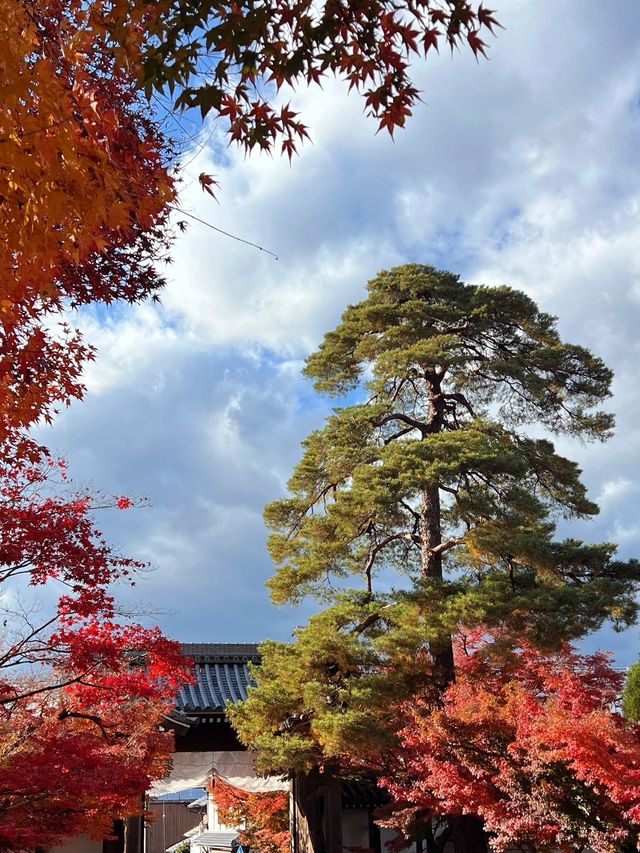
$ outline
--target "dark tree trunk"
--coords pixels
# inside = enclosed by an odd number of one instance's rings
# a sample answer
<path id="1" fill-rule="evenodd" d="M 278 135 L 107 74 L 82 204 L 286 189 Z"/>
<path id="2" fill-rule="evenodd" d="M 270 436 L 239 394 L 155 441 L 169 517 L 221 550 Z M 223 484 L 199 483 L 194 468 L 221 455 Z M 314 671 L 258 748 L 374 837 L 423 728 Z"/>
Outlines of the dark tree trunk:
<path id="1" fill-rule="evenodd" d="M 102 853 L 123 853 L 124 849 L 124 824 L 120 819 L 114 822 L 112 837 L 103 842 L 103 846 Z"/>
<path id="2" fill-rule="evenodd" d="M 143 845 L 144 820 L 142 816 L 135 816 L 127 819 L 124 824 L 124 853 L 142 853 Z"/>
<path id="3" fill-rule="evenodd" d="M 442 552 L 440 548 L 442 541 L 440 492 L 438 484 L 427 484 L 423 490 L 419 526 L 421 554 L 421 568 L 423 577 L 438 580 L 443 578 Z M 439 380 L 436 375 L 425 372 L 425 380 L 429 388 L 429 410 L 428 427 L 422 437 L 427 441 L 429 436 L 441 432 L 444 420 L 444 402 Z M 455 678 L 451 638 L 443 638 L 441 642 L 432 645 L 431 651 L 435 667 L 434 675 L 439 686 L 444 690 Z"/>
<path id="4" fill-rule="evenodd" d="M 423 827 L 424 834 L 422 842 L 417 842 L 417 853 L 424 844 L 425 853 L 442 853 L 453 848 L 454 853 L 488 853 L 488 840 L 481 820 L 474 816 L 462 815 L 464 816 L 450 816 L 445 819 L 445 825 L 440 822 L 436 833 L 432 824 L 428 822 Z"/>
<path id="5" fill-rule="evenodd" d="M 421 559 L 422 574 L 426 577 L 438 579 L 442 579 L 442 555 L 438 550 L 434 553 L 433 549 L 441 545 L 441 511 L 439 490 L 438 486 L 430 486 L 424 489 L 420 519 Z"/>
<path id="6" fill-rule="evenodd" d="M 295 835 L 294 844 L 295 853 L 342 853 L 342 833 L 341 792 L 339 780 L 329 774 L 317 770 L 297 776 L 294 785 L 294 803 L 295 815 L 293 823 Z"/>
<path id="7" fill-rule="evenodd" d="M 482 821 L 478 818 L 470 815 L 463 815 L 461 816 L 455 816 L 450 818 L 451 830 L 451 834 L 450 838 L 454 845 L 455 853 L 487 853 L 488 849 L 487 836 L 484 830 Z"/>
<path id="8" fill-rule="evenodd" d="M 423 577 L 438 580 L 443 580 L 442 540 L 440 492 L 438 485 L 428 485 L 423 492 L 419 527 L 421 542 L 421 566 Z M 488 849 L 487 840 L 482 821 L 474 816 L 450 816 L 449 821 L 450 832 L 446 835 L 454 846 L 455 853 L 487 853 Z M 434 672 L 436 683 L 442 692 L 455 680 L 453 649 L 451 637 L 444 637 L 436 644 L 432 644 L 431 651 L 434 663 Z M 444 413 L 441 389 L 438 382 L 432 382 L 430 392 L 429 432 L 425 438 L 442 430 Z M 435 838 L 427 838 L 427 847 L 436 847 Z"/>
<path id="9" fill-rule="evenodd" d="M 438 486 L 431 486 L 424 488 L 420 519 L 421 557 L 421 566 L 423 577 L 442 581 L 443 574 L 442 563 L 442 552 L 438 549 L 442 542 L 441 531 L 441 511 L 439 490 Z M 438 685 L 444 690 L 454 679 L 454 668 L 452 643 L 450 638 L 443 638 L 441 642 L 432 645 L 431 650 L 435 666 L 435 675 Z"/>

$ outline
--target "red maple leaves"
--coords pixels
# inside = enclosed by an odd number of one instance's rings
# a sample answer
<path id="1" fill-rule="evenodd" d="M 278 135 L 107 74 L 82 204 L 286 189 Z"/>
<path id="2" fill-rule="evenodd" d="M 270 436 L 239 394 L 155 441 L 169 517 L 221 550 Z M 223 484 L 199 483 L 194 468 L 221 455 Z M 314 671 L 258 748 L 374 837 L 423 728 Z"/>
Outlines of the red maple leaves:
<path id="1" fill-rule="evenodd" d="M 116 43 L 122 44 L 147 93 L 180 90 L 175 105 L 181 108 L 199 108 L 203 116 L 210 113 L 227 119 L 229 136 L 247 149 L 275 150 L 279 143 L 282 152 L 291 158 L 298 142 L 307 137 L 307 127 L 288 106 L 281 110 L 271 105 L 267 85 L 272 82 L 277 90 L 321 83 L 325 77 L 336 75 L 364 97 L 367 112 L 390 134 L 403 125 L 421 95 L 411 80 L 410 61 L 413 55 L 425 54 L 442 43 L 453 49 L 468 47 L 476 57 L 487 52 L 482 33 L 500 26 L 492 10 L 465 0 L 422 0 L 415 2 L 389 0 L 276 0 L 267 4 L 212 2 L 194 7 L 176 0 L 111 0 L 102 24 Z M 131 38 L 132 30 L 139 34 L 135 40 Z"/>
<path id="2" fill-rule="evenodd" d="M 456 683 L 448 688 L 438 708 L 422 700 L 404 709 L 410 721 L 401 733 L 402 749 L 397 758 L 403 770 L 383 781 L 395 800 L 394 814 L 387 824 L 401 830 L 419 817 L 470 814 L 481 817 L 495 849 L 525 845 L 550 849 L 574 849 L 587 846 L 596 851 L 612 851 L 640 824 L 640 727 L 622 718 L 615 706 L 622 680 L 605 655 L 581 656 L 569 646 L 547 654 L 524 642 L 515 645 L 498 636 L 495 643 L 478 631 L 464 645 L 461 637 L 458 642 Z"/>
<path id="3" fill-rule="evenodd" d="M 54 844 L 60 837 L 85 832 L 108 834 L 114 818 L 140 811 L 140 797 L 153 778 L 163 775 L 173 738 L 159 731 L 160 716 L 171 708 L 178 682 L 189 678 L 178 645 L 165 639 L 158 629 L 148 629 L 121 619 L 111 590 L 114 583 L 129 580 L 143 564 L 115 553 L 95 526 L 91 516 L 94 501 L 88 492 L 72 492 L 64 464 L 46 460 L 35 463 L 13 459 L 0 465 L 0 584 L 3 590 L 4 627 L 0 645 L 0 848 L 7 850 Z M 27 597 L 29 591 L 40 589 L 53 600 L 46 609 Z M 114 503 L 124 508 L 134 504 L 121 496 Z"/>

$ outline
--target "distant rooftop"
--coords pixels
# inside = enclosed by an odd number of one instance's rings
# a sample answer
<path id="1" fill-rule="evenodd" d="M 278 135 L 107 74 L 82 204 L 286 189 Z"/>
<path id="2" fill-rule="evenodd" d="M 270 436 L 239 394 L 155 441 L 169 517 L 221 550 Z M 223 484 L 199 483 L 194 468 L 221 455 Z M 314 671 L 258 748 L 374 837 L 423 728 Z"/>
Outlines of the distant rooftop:
<path id="1" fill-rule="evenodd" d="M 178 711 L 187 714 L 195 712 L 208 712 L 223 713 L 227 705 L 243 701 L 247 699 L 247 687 L 252 683 L 249 674 L 248 663 L 259 663 L 260 658 L 256 644 L 240 643 L 188 643 L 182 645 L 183 654 L 195 660 L 195 684 L 188 684 L 180 686 L 177 707 Z"/>
<path id="2" fill-rule="evenodd" d="M 205 831 L 200 834 L 191 837 L 191 844 L 200 845 L 208 850 L 225 851 L 232 851 L 238 834 L 238 831 L 226 832 Z"/>
<path id="3" fill-rule="evenodd" d="M 184 656 L 195 658 L 197 662 L 206 662 L 199 659 L 206 658 L 206 660 L 228 662 L 228 658 L 233 658 L 234 662 L 246 662 L 250 660 L 258 662 L 260 658 L 258 651 L 257 643 L 183 643 L 182 648 Z"/>

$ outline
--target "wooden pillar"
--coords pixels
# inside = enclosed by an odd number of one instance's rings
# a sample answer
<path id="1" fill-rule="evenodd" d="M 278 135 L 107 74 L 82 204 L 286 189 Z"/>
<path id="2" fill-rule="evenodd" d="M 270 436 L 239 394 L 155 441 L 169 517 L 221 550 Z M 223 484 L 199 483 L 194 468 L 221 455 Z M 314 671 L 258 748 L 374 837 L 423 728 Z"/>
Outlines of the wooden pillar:
<path id="1" fill-rule="evenodd" d="M 327 853 L 343 853 L 342 832 L 342 800 L 341 785 L 339 779 L 333 779 L 328 781 L 324 795 L 323 830 L 326 842 L 326 849 Z"/>
<path id="2" fill-rule="evenodd" d="M 128 818 L 125 823 L 124 830 L 124 853 L 143 853 L 144 824 L 144 820 L 143 816 L 137 816 L 132 818 Z"/>
<path id="3" fill-rule="evenodd" d="M 381 836 L 380 827 L 375 822 L 373 816 L 373 808 L 369 807 L 368 812 L 369 836 L 369 848 L 375 852 L 373 853 L 382 853 Z M 417 852 L 421 853 L 421 851 Z"/>

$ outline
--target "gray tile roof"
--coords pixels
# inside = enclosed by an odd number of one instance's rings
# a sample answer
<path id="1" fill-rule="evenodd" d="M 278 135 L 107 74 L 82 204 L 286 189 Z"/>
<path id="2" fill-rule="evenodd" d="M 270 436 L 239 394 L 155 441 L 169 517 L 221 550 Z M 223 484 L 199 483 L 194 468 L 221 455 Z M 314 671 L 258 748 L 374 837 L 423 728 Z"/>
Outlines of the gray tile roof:
<path id="1" fill-rule="evenodd" d="M 198 660 L 203 659 L 218 661 L 224 659 L 252 660 L 259 661 L 259 656 L 257 644 L 253 643 L 183 643 L 182 650 L 184 655 Z"/>
<path id="2" fill-rule="evenodd" d="M 222 713 L 227 705 L 243 701 L 247 698 L 247 688 L 251 683 L 248 668 L 249 662 L 258 663 L 260 659 L 256 644 L 183 644 L 182 649 L 185 656 L 193 658 L 195 665 L 195 683 L 183 685 L 179 688 L 177 708 L 181 713 L 206 712 Z"/>
<path id="3" fill-rule="evenodd" d="M 348 780 L 343 779 L 341 782 L 341 797 L 343 809 L 356 809 L 371 808 L 386 805 L 389 801 L 389 797 L 387 793 L 377 786 L 373 779 Z"/>

